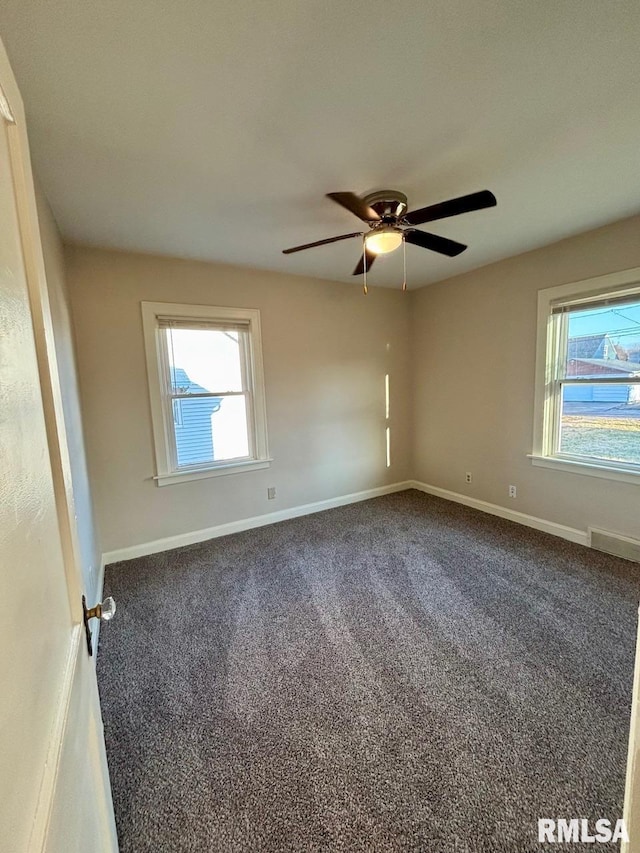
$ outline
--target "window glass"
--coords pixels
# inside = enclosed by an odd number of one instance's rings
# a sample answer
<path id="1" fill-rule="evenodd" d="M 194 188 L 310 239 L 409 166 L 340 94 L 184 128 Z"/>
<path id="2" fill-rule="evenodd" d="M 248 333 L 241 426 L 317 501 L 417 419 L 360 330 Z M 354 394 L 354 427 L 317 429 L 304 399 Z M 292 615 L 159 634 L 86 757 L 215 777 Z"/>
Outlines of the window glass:
<path id="1" fill-rule="evenodd" d="M 168 328 L 164 330 L 169 372 L 168 380 L 172 399 L 176 461 L 179 468 L 249 457 L 250 453 L 248 425 L 248 396 L 243 388 L 243 376 L 245 372 L 244 332 L 197 328 Z"/>
<path id="2" fill-rule="evenodd" d="M 241 337 L 242 333 L 235 331 L 223 331 L 208 329 L 166 328 L 169 363 L 172 369 L 172 381 L 174 393 L 190 393 L 242 391 Z"/>
<path id="3" fill-rule="evenodd" d="M 569 311 L 566 363 L 566 370 L 565 374 L 567 378 L 587 377 L 596 379 L 600 376 L 621 376 L 634 372 L 634 367 L 640 372 L 640 297 L 636 302 L 618 307 L 609 307 L 603 306 L 591 309 L 573 310 Z"/>
<path id="4" fill-rule="evenodd" d="M 226 397 L 201 397 L 193 399 L 181 399 L 182 423 L 175 426 L 176 451 L 178 467 L 189 466 L 222 461 L 249 456 L 246 401 L 244 395 Z"/>
<path id="5" fill-rule="evenodd" d="M 635 301 L 624 304 L 602 305 L 591 308 L 569 310 L 560 321 L 566 323 L 566 350 L 564 360 L 564 376 L 560 376 L 560 410 L 557 453 L 596 459 L 639 464 L 640 460 L 640 297 Z"/>
<path id="6" fill-rule="evenodd" d="M 640 385 L 622 385 L 591 384 L 587 385 L 564 385 L 560 426 L 559 453 L 590 457 L 598 459 L 640 464 Z"/>

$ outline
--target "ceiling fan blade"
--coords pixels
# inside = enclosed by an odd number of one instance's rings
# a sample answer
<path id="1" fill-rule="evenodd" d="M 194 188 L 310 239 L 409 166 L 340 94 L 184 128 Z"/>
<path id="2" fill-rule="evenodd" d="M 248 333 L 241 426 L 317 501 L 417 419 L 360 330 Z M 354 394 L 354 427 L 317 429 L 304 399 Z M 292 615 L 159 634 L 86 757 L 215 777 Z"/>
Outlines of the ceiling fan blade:
<path id="1" fill-rule="evenodd" d="M 452 240 L 440 236 L 414 229 L 408 229 L 404 231 L 404 237 L 405 241 L 442 254 L 452 257 L 456 256 L 466 250 L 467 246 Z"/>
<path id="2" fill-rule="evenodd" d="M 495 197 L 489 190 L 485 190 L 442 202 L 410 212 L 404 216 L 404 220 L 411 225 L 418 225 L 428 222 L 494 206 L 498 203 Z"/>
<path id="3" fill-rule="evenodd" d="M 284 254 L 289 254 L 315 247 L 328 244 L 347 239 L 359 236 L 360 238 L 362 236 L 362 232 L 355 232 L 346 234 L 309 243 L 282 250 Z"/>
<path id="4" fill-rule="evenodd" d="M 357 265 L 352 274 L 354 276 L 358 275 L 362 275 L 364 273 L 365 253 L 366 255 L 366 268 L 368 273 L 377 256 L 376 254 L 370 251 L 366 250 L 361 257 Z"/>
<path id="5" fill-rule="evenodd" d="M 365 222 L 376 221 L 380 221 L 380 216 L 359 197 L 355 194 L 350 192 L 338 192 L 336 193 L 328 193 L 327 197 L 346 209 Z"/>

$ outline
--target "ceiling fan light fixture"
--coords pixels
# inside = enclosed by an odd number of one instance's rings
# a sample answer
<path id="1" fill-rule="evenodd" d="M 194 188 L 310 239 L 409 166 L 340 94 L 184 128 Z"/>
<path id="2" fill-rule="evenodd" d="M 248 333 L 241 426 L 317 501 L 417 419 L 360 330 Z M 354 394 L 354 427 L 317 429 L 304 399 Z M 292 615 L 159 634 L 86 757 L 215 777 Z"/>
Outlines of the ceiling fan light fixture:
<path id="1" fill-rule="evenodd" d="M 402 231 L 392 226 L 373 229 L 370 233 L 365 235 L 365 242 L 367 250 L 375 255 L 391 253 L 402 245 L 403 239 Z"/>

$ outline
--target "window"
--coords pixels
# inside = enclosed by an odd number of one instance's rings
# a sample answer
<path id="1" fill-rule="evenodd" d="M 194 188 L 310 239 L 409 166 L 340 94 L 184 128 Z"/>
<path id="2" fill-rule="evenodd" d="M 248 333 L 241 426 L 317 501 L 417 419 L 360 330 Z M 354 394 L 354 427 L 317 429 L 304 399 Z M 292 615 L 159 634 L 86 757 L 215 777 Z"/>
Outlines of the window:
<path id="1" fill-rule="evenodd" d="M 640 483 L 640 270 L 632 270 L 579 283 L 541 291 L 539 297 L 539 333 L 533 463 Z"/>
<path id="2" fill-rule="evenodd" d="M 156 481 L 159 485 L 268 467 L 265 405 L 262 371 L 259 311 L 251 309 L 236 309 L 157 303 L 142 303 L 142 309 L 157 469 Z"/>

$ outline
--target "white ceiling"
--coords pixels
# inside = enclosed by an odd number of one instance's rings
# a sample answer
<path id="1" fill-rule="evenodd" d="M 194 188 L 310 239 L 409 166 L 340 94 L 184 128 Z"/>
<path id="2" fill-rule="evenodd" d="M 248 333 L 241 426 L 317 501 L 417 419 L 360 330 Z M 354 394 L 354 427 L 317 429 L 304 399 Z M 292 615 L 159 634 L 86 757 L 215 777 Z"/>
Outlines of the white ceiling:
<path id="1" fill-rule="evenodd" d="M 360 229 L 358 220 L 323 197 L 326 192 L 394 187 L 406 193 L 413 208 L 486 188 L 497 194 L 498 207 L 423 227 L 470 245 L 470 249 L 453 260 L 408 245 L 409 284 L 415 288 L 640 211 L 640 4 L 635 0 L 408 0 L 181 0 L 2 0 L 0 28 L 27 106 L 34 163 L 64 235 L 70 241 L 221 261 L 350 282 L 360 247 L 355 239 L 285 257 L 282 248 Z M 401 252 L 379 259 L 371 275 L 372 284 L 398 285 L 401 273 Z"/>

